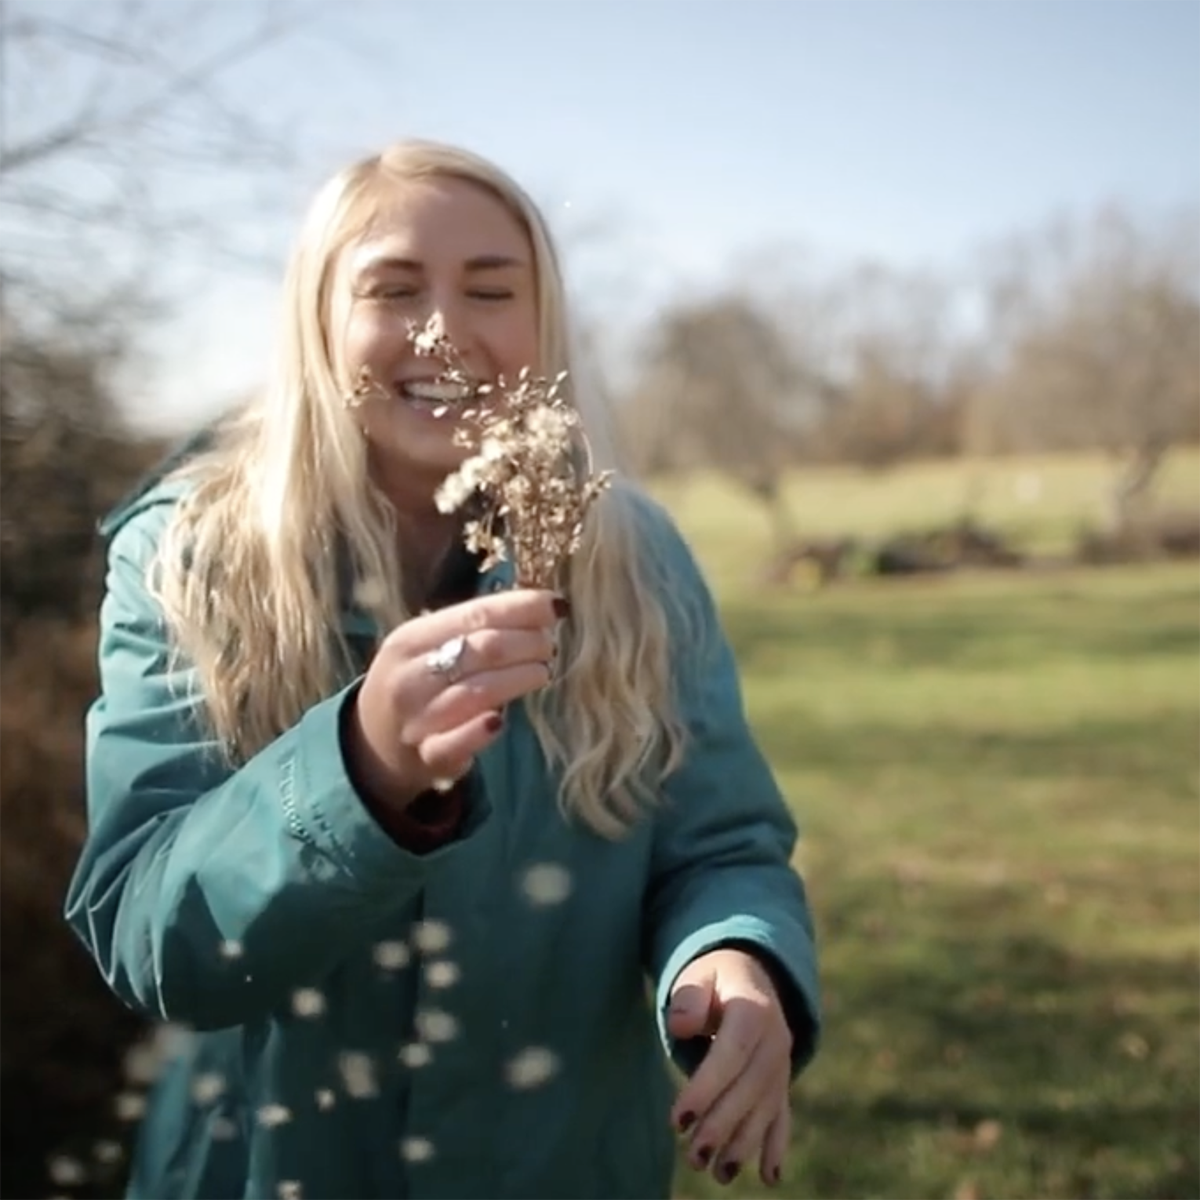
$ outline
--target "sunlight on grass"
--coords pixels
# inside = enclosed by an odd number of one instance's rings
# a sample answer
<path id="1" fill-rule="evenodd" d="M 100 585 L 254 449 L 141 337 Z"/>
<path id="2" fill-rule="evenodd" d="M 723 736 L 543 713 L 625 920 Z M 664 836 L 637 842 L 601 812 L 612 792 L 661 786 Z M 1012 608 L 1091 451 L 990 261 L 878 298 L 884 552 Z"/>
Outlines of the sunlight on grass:
<path id="1" fill-rule="evenodd" d="M 856 580 L 819 594 L 761 591 L 744 568 L 762 551 L 739 509 L 705 484 L 681 515 L 698 533 L 701 559 L 726 568 L 716 576 L 720 606 L 743 668 L 747 709 L 805 832 L 798 860 L 809 880 L 822 948 L 828 1015 L 823 1051 L 794 1091 L 797 1136 L 779 1195 L 814 1197 L 1196 1197 L 1200 1192 L 1196 1129 L 1200 1126 L 1200 862 L 1200 575 L 1195 564 L 986 574 L 899 583 Z M 852 493 L 849 473 L 794 485 L 796 498 L 825 497 L 818 515 L 824 529 L 884 529 L 936 518 L 936 505 L 955 493 L 950 467 L 891 477 L 894 503 Z M 1099 472 L 1094 464 L 1060 465 L 1043 486 L 1042 533 L 1071 529 Z M 729 1189 L 680 1166 L 678 1196 L 768 1195 L 749 1165 Z M 1200 491 L 1200 457 L 1176 459 L 1171 484 L 1181 502 Z"/>

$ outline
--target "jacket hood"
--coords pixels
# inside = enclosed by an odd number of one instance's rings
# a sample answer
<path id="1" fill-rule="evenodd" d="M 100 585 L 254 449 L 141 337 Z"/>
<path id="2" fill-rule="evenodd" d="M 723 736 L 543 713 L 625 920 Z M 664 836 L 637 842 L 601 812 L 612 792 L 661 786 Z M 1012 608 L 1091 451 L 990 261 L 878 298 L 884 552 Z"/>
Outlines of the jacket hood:
<path id="1" fill-rule="evenodd" d="M 210 424 L 187 436 L 138 479 L 132 488 L 106 513 L 98 519 L 96 527 L 98 534 L 106 540 L 111 539 L 128 520 L 138 513 L 160 502 L 177 499 L 187 491 L 187 484 L 181 480 L 168 479 L 172 472 L 191 458 L 209 449 L 216 439 L 216 424 Z"/>

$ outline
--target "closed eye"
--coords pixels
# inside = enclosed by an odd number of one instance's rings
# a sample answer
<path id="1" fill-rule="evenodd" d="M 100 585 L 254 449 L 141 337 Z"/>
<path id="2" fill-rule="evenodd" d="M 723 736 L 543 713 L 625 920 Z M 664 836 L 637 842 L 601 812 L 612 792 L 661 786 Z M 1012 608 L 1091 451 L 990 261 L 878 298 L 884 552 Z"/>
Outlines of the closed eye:
<path id="1" fill-rule="evenodd" d="M 414 298 L 420 290 L 414 285 L 408 284 L 395 284 L 393 285 L 377 285 L 365 291 L 365 297 L 370 300 L 379 301 L 389 301 Z"/>

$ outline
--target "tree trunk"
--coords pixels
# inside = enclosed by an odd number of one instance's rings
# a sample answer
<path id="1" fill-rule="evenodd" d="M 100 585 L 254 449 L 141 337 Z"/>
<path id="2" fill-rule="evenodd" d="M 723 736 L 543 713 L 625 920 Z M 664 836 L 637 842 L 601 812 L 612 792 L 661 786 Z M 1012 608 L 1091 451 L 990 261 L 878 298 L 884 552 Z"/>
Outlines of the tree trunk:
<path id="1" fill-rule="evenodd" d="M 1140 518 L 1145 516 L 1153 484 L 1166 453 L 1167 441 L 1160 439 L 1151 439 L 1135 447 L 1128 458 L 1119 468 L 1110 495 L 1110 522 L 1115 531 L 1126 530 L 1137 524 Z"/>
<path id="2" fill-rule="evenodd" d="M 785 554 L 795 545 L 796 537 L 795 526 L 784 493 L 780 477 L 774 473 L 761 475 L 746 481 L 751 492 L 766 508 L 771 531 L 774 554 Z"/>

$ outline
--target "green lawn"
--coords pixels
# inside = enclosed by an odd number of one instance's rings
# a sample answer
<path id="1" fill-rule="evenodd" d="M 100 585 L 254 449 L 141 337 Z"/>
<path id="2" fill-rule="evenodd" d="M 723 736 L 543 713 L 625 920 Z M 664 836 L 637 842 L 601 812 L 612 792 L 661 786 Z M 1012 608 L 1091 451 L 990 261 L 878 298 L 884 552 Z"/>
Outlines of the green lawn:
<path id="1" fill-rule="evenodd" d="M 968 506 L 978 520 L 999 531 L 1028 553 L 1059 555 L 1069 552 L 1082 526 L 1096 527 L 1105 519 L 1106 499 L 1113 477 L 1111 466 L 1096 456 L 1049 456 L 977 461 L 953 460 L 905 465 L 884 473 L 839 466 L 813 468 L 796 472 L 786 481 L 785 496 L 799 532 L 809 536 L 852 536 L 868 540 L 887 534 L 944 524 L 961 516 Z M 694 541 L 715 584 L 725 593 L 737 593 L 760 567 L 767 547 L 768 525 L 762 509 L 722 479 L 697 475 L 660 484 L 654 489 Z M 1166 461 L 1157 479 L 1156 498 L 1163 508 L 1200 510 L 1200 450 L 1176 450 Z"/>
<path id="2" fill-rule="evenodd" d="M 720 601 L 744 671 L 748 710 L 805 831 L 800 864 L 809 879 L 822 947 L 828 1025 L 823 1050 L 795 1089 L 796 1137 L 781 1193 L 791 1197 L 1200 1197 L 1200 754 L 1200 570 L 1194 565 L 982 575 L 896 583 L 856 581 L 820 594 L 766 593 L 730 582 L 756 547 L 712 536 L 730 516 L 727 502 L 676 510 L 719 580 Z M 727 1189 L 682 1167 L 678 1196 L 768 1195 L 752 1175 Z M 862 499 L 854 510 L 862 526 L 887 527 Z M 900 500 L 891 515 L 902 525 L 914 508 Z M 1050 524 L 1071 516 L 1060 504 Z"/>

